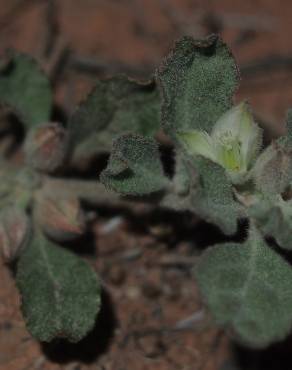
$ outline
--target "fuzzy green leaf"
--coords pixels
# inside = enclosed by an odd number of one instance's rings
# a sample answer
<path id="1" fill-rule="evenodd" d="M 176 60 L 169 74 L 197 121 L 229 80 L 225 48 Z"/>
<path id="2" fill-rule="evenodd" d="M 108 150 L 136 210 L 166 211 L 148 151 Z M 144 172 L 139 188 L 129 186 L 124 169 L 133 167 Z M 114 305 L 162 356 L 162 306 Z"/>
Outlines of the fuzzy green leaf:
<path id="1" fill-rule="evenodd" d="M 286 125 L 286 130 L 287 128 L 286 134 L 278 139 L 277 138 L 277 143 L 286 149 L 292 149 L 292 108 L 291 108 L 287 110 Z"/>
<path id="2" fill-rule="evenodd" d="M 239 206 L 234 199 L 231 181 L 227 176 L 225 170 L 220 166 L 202 157 L 197 157 L 193 162 L 200 176 L 200 186 L 193 194 L 192 200 L 190 205 L 199 216 L 206 219 L 207 221 L 212 222 L 219 226 L 225 234 L 230 235 L 235 233 L 237 229 L 237 223 L 240 216 L 240 210 Z"/>
<path id="3" fill-rule="evenodd" d="M 251 172 L 251 174 L 257 189 L 264 194 L 280 194 L 286 190 L 292 180 L 292 154 L 291 149 L 288 148 L 288 141 L 273 142 L 265 149 L 258 158 Z"/>
<path id="4" fill-rule="evenodd" d="M 142 84 L 132 81 L 123 76 L 119 76 L 103 81 L 99 81 L 92 92 L 84 102 L 78 108 L 69 121 L 69 127 L 71 134 L 71 144 L 73 148 L 75 157 L 87 157 L 93 154 L 103 151 L 109 151 L 111 147 L 113 139 L 124 133 L 132 131 L 145 136 L 153 136 L 159 128 L 160 122 L 160 101 L 158 92 L 154 83 Z"/>
<path id="5" fill-rule="evenodd" d="M 183 211 L 192 210 L 193 212 L 192 201 L 194 195 L 198 190 L 198 176 L 194 166 L 191 166 L 186 159 L 182 154 L 177 152 L 176 155 L 175 171 L 174 175 L 172 179 L 172 184 L 171 191 L 165 192 L 163 199 L 160 200 L 160 206 L 165 208 L 172 209 L 178 211 Z"/>
<path id="6" fill-rule="evenodd" d="M 205 300 L 217 322 L 221 325 L 231 330 L 242 343 L 255 348 L 263 348 L 276 341 L 282 340 L 289 334 L 292 324 L 292 315 L 291 311 L 292 301 L 292 273 L 291 266 L 279 255 L 265 243 L 258 233 L 254 230 L 245 244 L 228 243 L 211 247 L 206 251 L 198 265 L 196 271 L 197 280 L 201 291 Z"/>
<path id="7" fill-rule="evenodd" d="M 111 155 L 107 167 L 100 176 L 100 180 L 108 189 L 113 190 L 123 195 L 144 195 L 163 190 L 167 185 L 169 180 L 164 175 L 157 144 L 154 139 L 144 137 L 133 134 L 128 134 L 120 137 L 114 141 Z"/>
<path id="8" fill-rule="evenodd" d="M 282 197 L 277 197 L 279 198 L 262 199 L 249 208 L 249 215 L 254 218 L 254 219 L 261 231 L 265 236 L 273 237 L 279 246 L 287 250 L 292 250 L 292 200 L 287 201 L 283 201 Z"/>
<path id="9" fill-rule="evenodd" d="M 22 296 L 22 310 L 29 330 L 34 337 L 41 341 L 50 341 L 57 337 L 64 337 L 73 342 L 81 340 L 94 326 L 97 314 L 100 308 L 100 287 L 97 277 L 92 269 L 83 261 L 73 254 L 53 244 L 42 235 L 38 235 L 24 251 L 20 257 L 17 274 L 17 284 Z"/>
<path id="10" fill-rule="evenodd" d="M 5 68 L 0 71 L 0 102 L 5 103 L 12 107 L 20 118 L 26 128 L 30 127 L 37 124 L 47 122 L 50 118 L 52 106 L 52 93 L 50 83 L 46 75 L 41 70 L 35 61 L 28 56 L 18 53 L 13 53 L 11 60 Z"/>
<path id="11" fill-rule="evenodd" d="M 189 194 L 194 186 L 194 184 L 196 184 L 198 180 L 195 170 L 191 167 L 186 159 L 182 154 L 183 153 L 176 152 L 175 174 L 174 175 L 173 180 L 175 191 L 179 196 L 185 196 Z"/>
<path id="12" fill-rule="evenodd" d="M 178 210 L 188 210 L 193 212 L 205 220 L 215 224 L 227 235 L 233 235 L 237 230 L 238 219 L 243 216 L 243 210 L 240 206 L 234 199 L 232 185 L 223 168 L 217 164 L 203 157 L 198 156 L 188 160 L 180 154 L 177 159 L 175 175 L 173 179 L 173 184 L 174 192 L 168 192 L 160 205 Z"/>
<path id="13" fill-rule="evenodd" d="M 215 123 L 232 105 L 232 97 L 237 86 L 239 77 L 238 71 L 232 55 L 226 45 L 216 36 L 212 35 L 204 40 L 198 41 L 194 40 L 190 37 L 184 37 L 176 44 L 173 50 L 160 67 L 156 74 L 158 84 L 162 92 L 162 119 L 163 125 L 167 133 L 174 137 L 178 130 L 186 131 L 191 129 L 206 130 L 208 133 Z"/>

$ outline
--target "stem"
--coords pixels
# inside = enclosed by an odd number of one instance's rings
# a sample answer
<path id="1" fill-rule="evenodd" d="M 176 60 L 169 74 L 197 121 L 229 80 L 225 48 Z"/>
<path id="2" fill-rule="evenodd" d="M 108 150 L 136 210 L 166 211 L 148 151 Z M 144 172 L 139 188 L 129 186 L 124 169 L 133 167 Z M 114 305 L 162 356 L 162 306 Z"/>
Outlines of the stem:
<path id="1" fill-rule="evenodd" d="M 102 184 L 97 181 L 80 180 L 70 179 L 62 179 L 47 177 L 44 182 L 42 193 L 50 195 L 55 194 L 61 198 L 76 197 L 82 200 L 87 201 L 92 204 L 108 203 L 118 205 L 129 203 L 124 200 L 115 193 L 108 191 Z"/>
<path id="2" fill-rule="evenodd" d="M 41 193 L 48 196 L 55 195 L 61 198 L 77 197 L 79 199 L 87 202 L 92 205 L 96 205 L 107 204 L 116 207 L 128 207 L 130 206 L 135 208 L 135 203 L 140 209 L 143 202 L 143 208 L 151 208 L 154 206 L 150 204 L 144 204 L 148 202 L 143 196 L 132 198 L 124 196 L 120 196 L 117 194 L 106 189 L 104 185 L 97 181 L 56 178 L 47 177 L 44 181 Z"/>
<path id="3" fill-rule="evenodd" d="M 183 204 L 178 204 L 175 208 L 172 201 L 174 201 L 173 197 L 178 197 L 171 186 L 165 189 L 165 193 L 146 196 L 137 196 L 133 197 L 129 196 L 121 196 L 114 192 L 107 190 L 104 185 L 97 181 L 56 178 L 46 177 L 43 182 L 43 186 L 40 190 L 41 194 L 49 197 L 55 195 L 61 198 L 77 197 L 77 198 L 86 202 L 92 205 L 109 205 L 113 207 L 131 208 L 134 211 L 140 212 L 149 211 L 155 208 L 162 208 L 180 211 L 186 210 L 188 208 Z M 175 199 L 176 203 L 179 200 Z"/>

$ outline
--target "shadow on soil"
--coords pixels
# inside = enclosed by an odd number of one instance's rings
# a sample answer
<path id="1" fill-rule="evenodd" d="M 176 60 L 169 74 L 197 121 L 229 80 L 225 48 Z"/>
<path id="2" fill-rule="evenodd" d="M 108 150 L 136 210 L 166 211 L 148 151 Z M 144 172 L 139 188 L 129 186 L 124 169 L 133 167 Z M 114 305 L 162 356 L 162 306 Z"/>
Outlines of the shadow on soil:
<path id="1" fill-rule="evenodd" d="M 101 310 L 98 316 L 96 324 L 93 330 L 88 335 L 88 336 L 78 343 L 70 343 L 65 340 L 59 340 L 49 343 L 42 343 L 42 349 L 46 357 L 52 361 L 60 364 L 64 364 L 77 361 L 87 364 L 95 362 L 102 354 L 106 353 L 111 343 L 114 333 L 114 331 L 118 324 L 110 297 L 107 292 L 103 290 L 102 293 L 102 303 Z"/>
<path id="2" fill-rule="evenodd" d="M 292 344 L 292 335 L 291 335 L 283 341 L 273 345 L 266 349 L 260 350 L 253 350 L 242 347 L 235 344 L 233 346 L 233 358 L 224 365 L 220 370 L 292 370 L 292 358 L 291 354 Z"/>

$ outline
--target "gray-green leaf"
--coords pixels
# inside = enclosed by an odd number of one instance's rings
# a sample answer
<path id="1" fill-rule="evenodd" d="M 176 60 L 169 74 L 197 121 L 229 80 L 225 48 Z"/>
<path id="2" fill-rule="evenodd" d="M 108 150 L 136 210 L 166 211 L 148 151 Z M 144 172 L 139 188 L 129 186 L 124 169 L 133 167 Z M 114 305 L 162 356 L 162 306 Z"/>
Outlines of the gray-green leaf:
<path id="1" fill-rule="evenodd" d="M 163 198 L 160 201 L 160 206 L 166 208 L 172 209 L 178 211 L 186 211 L 188 210 L 195 211 L 192 202 L 194 195 L 198 190 L 198 175 L 196 170 L 186 159 L 181 153 L 176 152 L 175 165 L 175 171 L 174 175 L 172 179 L 172 185 L 170 189 L 165 193 Z"/>
<path id="2" fill-rule="evenodd" d="M 280 197 L 276 197 L 278 198 L 262 199 L 249 208 L 249 215 L 254 218 L 255 221 L 263 234 L 263 235 L 274 238 L 278 245 L 284 249 L 288 250 L 292 250 L 292 200 L 285 201 Z"/>
<path id="3" fill-rule="evenodd" d="M 271 195 L 280 194 L 285 191 L 292 181 L 292 151 L 287 146 L 288 142 L 285 140 L 286 144 L 284 146 L 284 141 L 278 142 L 272 142 L 259 156 L 251 172 L 252 177 L 257 189 L 264 194 Z"/>
<path id="4" fill-rule="evenodd" d="M 73 342 L 81 340 L 93 327 L 100 308 L 100 286 L 96 275 L 92 269 L 83 261 L 73 254 L 53 244 L 42 235 L 38 235 L 24 251 L 20 257 L 17 274 L 17 285 L 22 296 L 22 310 L 28 329 L 34 337 L 41 341 L 50 341 L 57 337 L 64 337 Z"/>
<path id="5" fill-rule="evenodd" d="M 285 260 L 266 244 L 257 231 L 253 230 L 249 238 L 244 244 L 228 243 L 211 247 L 204 254 L 196 270 L 196 274 L 199 287 L 208 306 L 217 322 L 231 331 L 240 341 L 249 346 L 257 348 L 263 348 L 276 341 L 282 340 L 289 334 L 292 324 L 292 315 L 291 311 L 292 301 L 292 268 Z"/>
<path id="6" fill-rule="evenodd" d="M 154 83 L 140 84 L 123 76 L 117 76 L 108 80 L 102 81 L 98 81 L 94 89 L 87 99 L 83 102 L 72 116 L 69 122 L 69 127 L 71 135 L 71 144 L 76 158 L 87 157 L 99 152 L 110 150 L 113 138 L 125 133 L 132 131 L 142 135 L 151 137 L 158 131 L 160 123 L 160 100 L 158 92 Z"/>
<path id="7" fill-rule="evenodd" d="M 129 134 L 121 136 L 114 141 L 111 155 L 106 169 L 101 173 L 100 180 L 108 189 L 113 190 L 123 195 L 145 195 L 160 191 L 164 189 L 168 185 L 169 181 L 165 175 L 164 175 L 159 153 L 158 146 L 154 139 L 148 138 L 133 134 Z"/>
<path id="8" fill-rule="evenodd" d="M 18 53 L 13 53 L 11 60 L 5 68 L 0 71 L 0 101 L 9 105 L 14 109 L 16 113 L 27 128 L 37 124 L 47 122 L 50 118 L 52 106 L 52 93 L 50 83 L 46 75 L 41 70 L 35 61 L 28 56 Z"/>
<path id="9" fill-rule="evenodd" d="M 234 60 L 227 46 L 216 36 L 212 35 L 204 40 L 198 41 L 186 36 L 177 42 L 173 50 L 157 71 L 156 76 L 158 84 L 162 92 L 162 119 L 163 125 L 167 133 L 174 137 L 176 131 L 181 130 L 197 129 L 209 131 L 215 123 L 232 105 L 232 97 L 238 84 L 239 74 Z"/>
<path id="10" fill-rule="evenodd" d="M 286 149 L 292 150 L 292 108 L 291 108 L 287 110 L 286 125 L 286 130 L 287 128 L 286 134 L 277 139 L 277 143 Z"/>
<path id="11" fill-rule="evenodd" d="M 198 156 L 193 162 L 200 176 L 200 184 L 197 190 L 193 192 L 192 200 L 190 204 L 191 209 L 201 217 L 219 226 L 226 235 L 230 235 L 236 233 L 238 219 L 242 216 L 240 206 L 234 199 L 231 180 L 227 176 L 225 170 L 220 166 L 207 159 Z"/>

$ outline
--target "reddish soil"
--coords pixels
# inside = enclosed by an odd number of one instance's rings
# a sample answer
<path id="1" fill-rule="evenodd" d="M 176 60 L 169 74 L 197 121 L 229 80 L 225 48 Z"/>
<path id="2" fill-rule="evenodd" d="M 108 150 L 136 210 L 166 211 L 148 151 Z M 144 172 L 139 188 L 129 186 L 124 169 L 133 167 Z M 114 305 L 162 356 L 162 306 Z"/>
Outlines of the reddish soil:
<path id="1" fill-rule="evenodd" d="M 41 345 L 31 338 L 25 327 L 19 308 L 19 297 L 10 271 L 3 265 L 0 270 L 0 370 L 44 369 L 157 370 L 207 370 L 232 369 L 223 365 L 235 354 L 229 338 L 214 326 L 202 307 L 192 272 L 192 268 L 202 247 L 221 240 L 222 236 L 214 229 L 195 220 L 187 220 L 170 214 L 146 215 L 142 211 L 139 217 L 129 217 L 120 210 L 98 210 L 100 215 L 92 227 L 92 238 L 80 243 L 80 251 L 94 267 L 101 277 L 104 286 L 103 307 L 95 329 L 85 340 L 75 346 L 60 341 L 47 345 Z M 259 120 L 274 134 L 283 132 L 285 112 L 292 102 L 292 52 L 291 31 L 292 2 L 288 0 L 203 1 L 187 0 L 66 0 L 51 2 L 43 0 L 0 0 L 0 54 L 8 48 L 14 48 L 31 54 L 38 59 L 51 76 L 54 84 L 56 105 L 67 115 L 88 92 L 97 78 L 123 71 L 134 77 L 147 77 L 154 69 L 175 39 L 187 33 L 198 37 L 217 30 L 230 45 L 242 70 L 242 82 L 237 98 L 250 100 Z M 292 369 L 292 362 L 274 367 L 266 359 L 266 352 L 256 354 L 240 350 L 240 354 L 252 358 L 260 355 L 259 366 L 252 369 Z M 277 347 L 274 351 L 282 356 L 292 347 L 287 343 L 284 352 Z M 93 245 L 94 255 L 81 249 Z M 239 367 L 246 370 L 252 367 Z"/>

